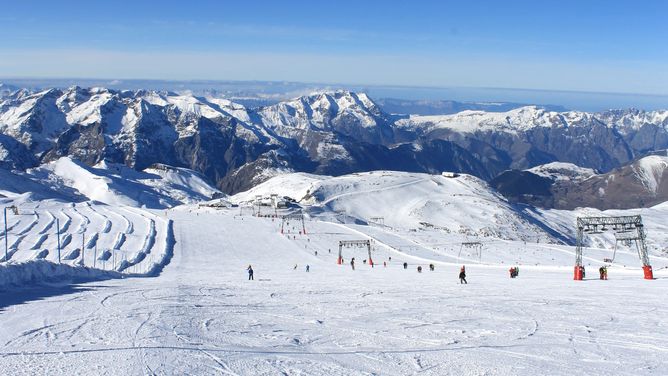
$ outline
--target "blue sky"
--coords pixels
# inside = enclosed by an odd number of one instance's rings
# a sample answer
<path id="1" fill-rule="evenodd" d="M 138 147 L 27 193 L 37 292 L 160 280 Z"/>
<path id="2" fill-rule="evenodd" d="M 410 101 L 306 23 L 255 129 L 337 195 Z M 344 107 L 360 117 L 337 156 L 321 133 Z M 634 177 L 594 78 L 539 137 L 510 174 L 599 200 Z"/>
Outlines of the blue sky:
<path id="1" fill-rule="evenodd" d="M 365 1 L 138 1 L 13 1 L 0 1 L 0 77 L 98 77 L 102 78 L 264 80 L 386 85 L 517 88 L 629 93 L 668 94 L 668 1 Z"/>

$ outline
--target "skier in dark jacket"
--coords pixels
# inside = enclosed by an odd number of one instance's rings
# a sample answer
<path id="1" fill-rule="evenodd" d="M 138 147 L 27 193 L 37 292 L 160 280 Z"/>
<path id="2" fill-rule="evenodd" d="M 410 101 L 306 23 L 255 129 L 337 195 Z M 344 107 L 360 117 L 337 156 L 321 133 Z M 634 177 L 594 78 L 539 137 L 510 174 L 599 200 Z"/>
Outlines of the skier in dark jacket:
<path id="1" fill-rule="evenodd" d="M 460 284 L 465 283 L 463 284 L 467 284 L 465 268 L 463 265 L 460 270 L 459 276 L 460 282 Z"/>
<path id="2" fill-rule="evenodd" d="M 247 269 L 248 273 L 248 280 L 254 280 L 254 275 L 253 277 L 254 272 L 251 265 L 249 265 Z"/>
<path id="3" fill-rule="evenodd" d="M 353 271 L 354 269 L 355 271 L 355 259 L 354 256 L 351 260 L 350 264 Z"/>

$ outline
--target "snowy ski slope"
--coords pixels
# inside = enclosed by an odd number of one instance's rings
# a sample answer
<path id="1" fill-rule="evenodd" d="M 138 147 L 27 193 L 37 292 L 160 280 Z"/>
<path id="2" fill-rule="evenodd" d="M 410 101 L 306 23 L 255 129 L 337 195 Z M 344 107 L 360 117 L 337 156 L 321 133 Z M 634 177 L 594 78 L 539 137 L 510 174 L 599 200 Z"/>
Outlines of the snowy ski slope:
<path id="1" fill-rule="evenodd" d="M 291 222 L 281 235 L 279 220 L 238 215 L 238 211 L 185 208 L 167 213 L 175 225 L 176 242 L 173 259 L 158 277 L 91 282 L 27 304 L 10 306 L 0 313 L 0 366 L 6 374 L 112 374 L 295 375 L 422 374 L 426 375 L 645 374 L 664 375 L 668 342 L 664 294 L 668 273 L 658 270 L 656 281 L 645 281 L 634 271 L 612 271 L 607 282 L 590 277 L 582 282 L 571 281 L 571 268 L 544 269 L 523 266 L 518 279 L 509 279 L 505 268 L 467 264 L 469 285 L 458 284 L 459 265 L 437 264 L 434 272 L 427 271 L 427 255 L 412 256 L 376 243 L 374 249 L 375 267 L 363 264 L 365 249 L 344 248 L 346 261 L 356 256 L 357 268 L 336 264 L 337 241 L 363 238 L 358 227 L 307 219 L 306 234 L 299 234 L 300 224 Z M 247 281 L 245 268 L 252 263 L 256 280 Z M 426 270 L 416 273 L 419 264 Z"/>
<path id="2" fill-rule="evenodd" d="M 635 211 L 544 211 L 511 205 L 475 177 L 461 176 L 456 178 L 384 171 L 331 178 L 300 174 L 284 175 L 229 199 L 243 206 L 216 208 L 185 205 L 166 210 L 151 210 L 93 202 L 69 203 L 53 199 L 36 201 L 30 193 L 0 199 L 3 206 L 16 205 L 20 214 L 8 213 L 10 262 L 0 264 L 0 369 L 6 375 L 41 374 L 356 375 L 479 375 L 594 374 L 663 375 L 667 365 L 668 335 L 664 312 L 668 309 L 664 294 L 668 281 L 666 205 Z M 587 279 L 573 282 L 574 246 L 565 244 L 572 239 L 576 216 L 641 214 L 646 225 L 655 280 L 644 281 L 635 249 L 621 246 L 609 267 L 609 281 L 597 280 L 597 268 L 613 255 L 611 233 L 589 238 L 584 255 Z M 253 216 L 246 206 L 256 197 L 274 194 L 291 196 L 302 206 L 285 209 L 260 208 L 261 216 Z M 342 247 L 343 265 L 336 264 L 341 240 L 371 240 L 371 266 L 366 248 Z M 57 218 L 61 234 L 61 267 L 56 267 Z M 469 283 L 461 286 L 457 277 L 461 265 L 466 265 Z M 282 220 L 282 215 L 304 213 L 304 229 L 299 219 Z M 518 279 L 508 277 L 509 266 L 520 266 Z M 482 251 L 461 245 L 467 242 L 480 242 Z M 255 270 L 255 280 L 247 281 L 248 264 Z"/>

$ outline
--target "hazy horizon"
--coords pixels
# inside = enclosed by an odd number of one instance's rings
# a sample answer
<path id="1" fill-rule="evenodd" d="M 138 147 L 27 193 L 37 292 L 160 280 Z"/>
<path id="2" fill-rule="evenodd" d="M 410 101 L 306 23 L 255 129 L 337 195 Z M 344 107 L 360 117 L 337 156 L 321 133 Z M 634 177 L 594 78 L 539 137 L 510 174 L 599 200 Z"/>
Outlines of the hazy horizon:
<path id="1" fill-rule="evenodd" d="M 210 91 L 225 93 L 229 96 L 254 95 L 260 98 L 281 100 L 307 94 L 314 91 L 342 89 L 367 93 L 375 99 L 388 99 L 471 102 L 496 102 L 551 106 L 560 106 L 570 110 L 598 112 L 613 109 L 622 109 L 635 108 L 645 110 L 668 110 L 668 95 L 633 93 L 596 92 L 538 89 L 478 87 L 441 87 L 394 85 L 374 85 L 306 82 L 247 80 L 186 80 L 140 79 L 86 78 L 0 78 L 0 83 L 23 88 L 47 88 L 51 87 L 64 88 L 72 86 L 91 87 L 99 86 L 120 90 L 159 90 L 181 92 L 191 91 L 197 94 Z"/>

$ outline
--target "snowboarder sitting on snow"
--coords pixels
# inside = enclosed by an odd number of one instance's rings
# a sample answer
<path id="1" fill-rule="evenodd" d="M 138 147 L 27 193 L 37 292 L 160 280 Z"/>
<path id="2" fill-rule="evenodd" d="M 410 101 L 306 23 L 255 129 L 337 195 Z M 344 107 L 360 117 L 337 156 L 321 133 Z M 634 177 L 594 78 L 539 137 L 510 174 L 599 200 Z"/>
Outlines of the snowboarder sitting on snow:
<path id="1" fill-rule="evenodd" d="M 460 270 L 459 276 L 460 282 L 460 284 L 465 283 L 463 284 L 467 284 L 465 268 L 465 266 L 462 266 Z"/>
<path id="2" fill-rule="evenodd" d="M 251 265 L 249 265 L 247 269 L 248 273 L 248 280 L 254 280 L 254 272 Z"/>
<path id="3" fill-rule="evenodd" d="M 408 264 L 405 262 L 403 264 L 404 269 L 407 269 Z"/>
<path id="4" fill-rule="evenodd" d="M 422 268 L 423 267 L 419 266 L 417 268 L 418 273 L 421 273 L 422 272 Z"/>
<path id="5" fill-rule="evenodd" d="M 434 271 L 435 269 L 435 268 L 434 264 L 431 264 L 429 265 L 430 271 Z"/>

